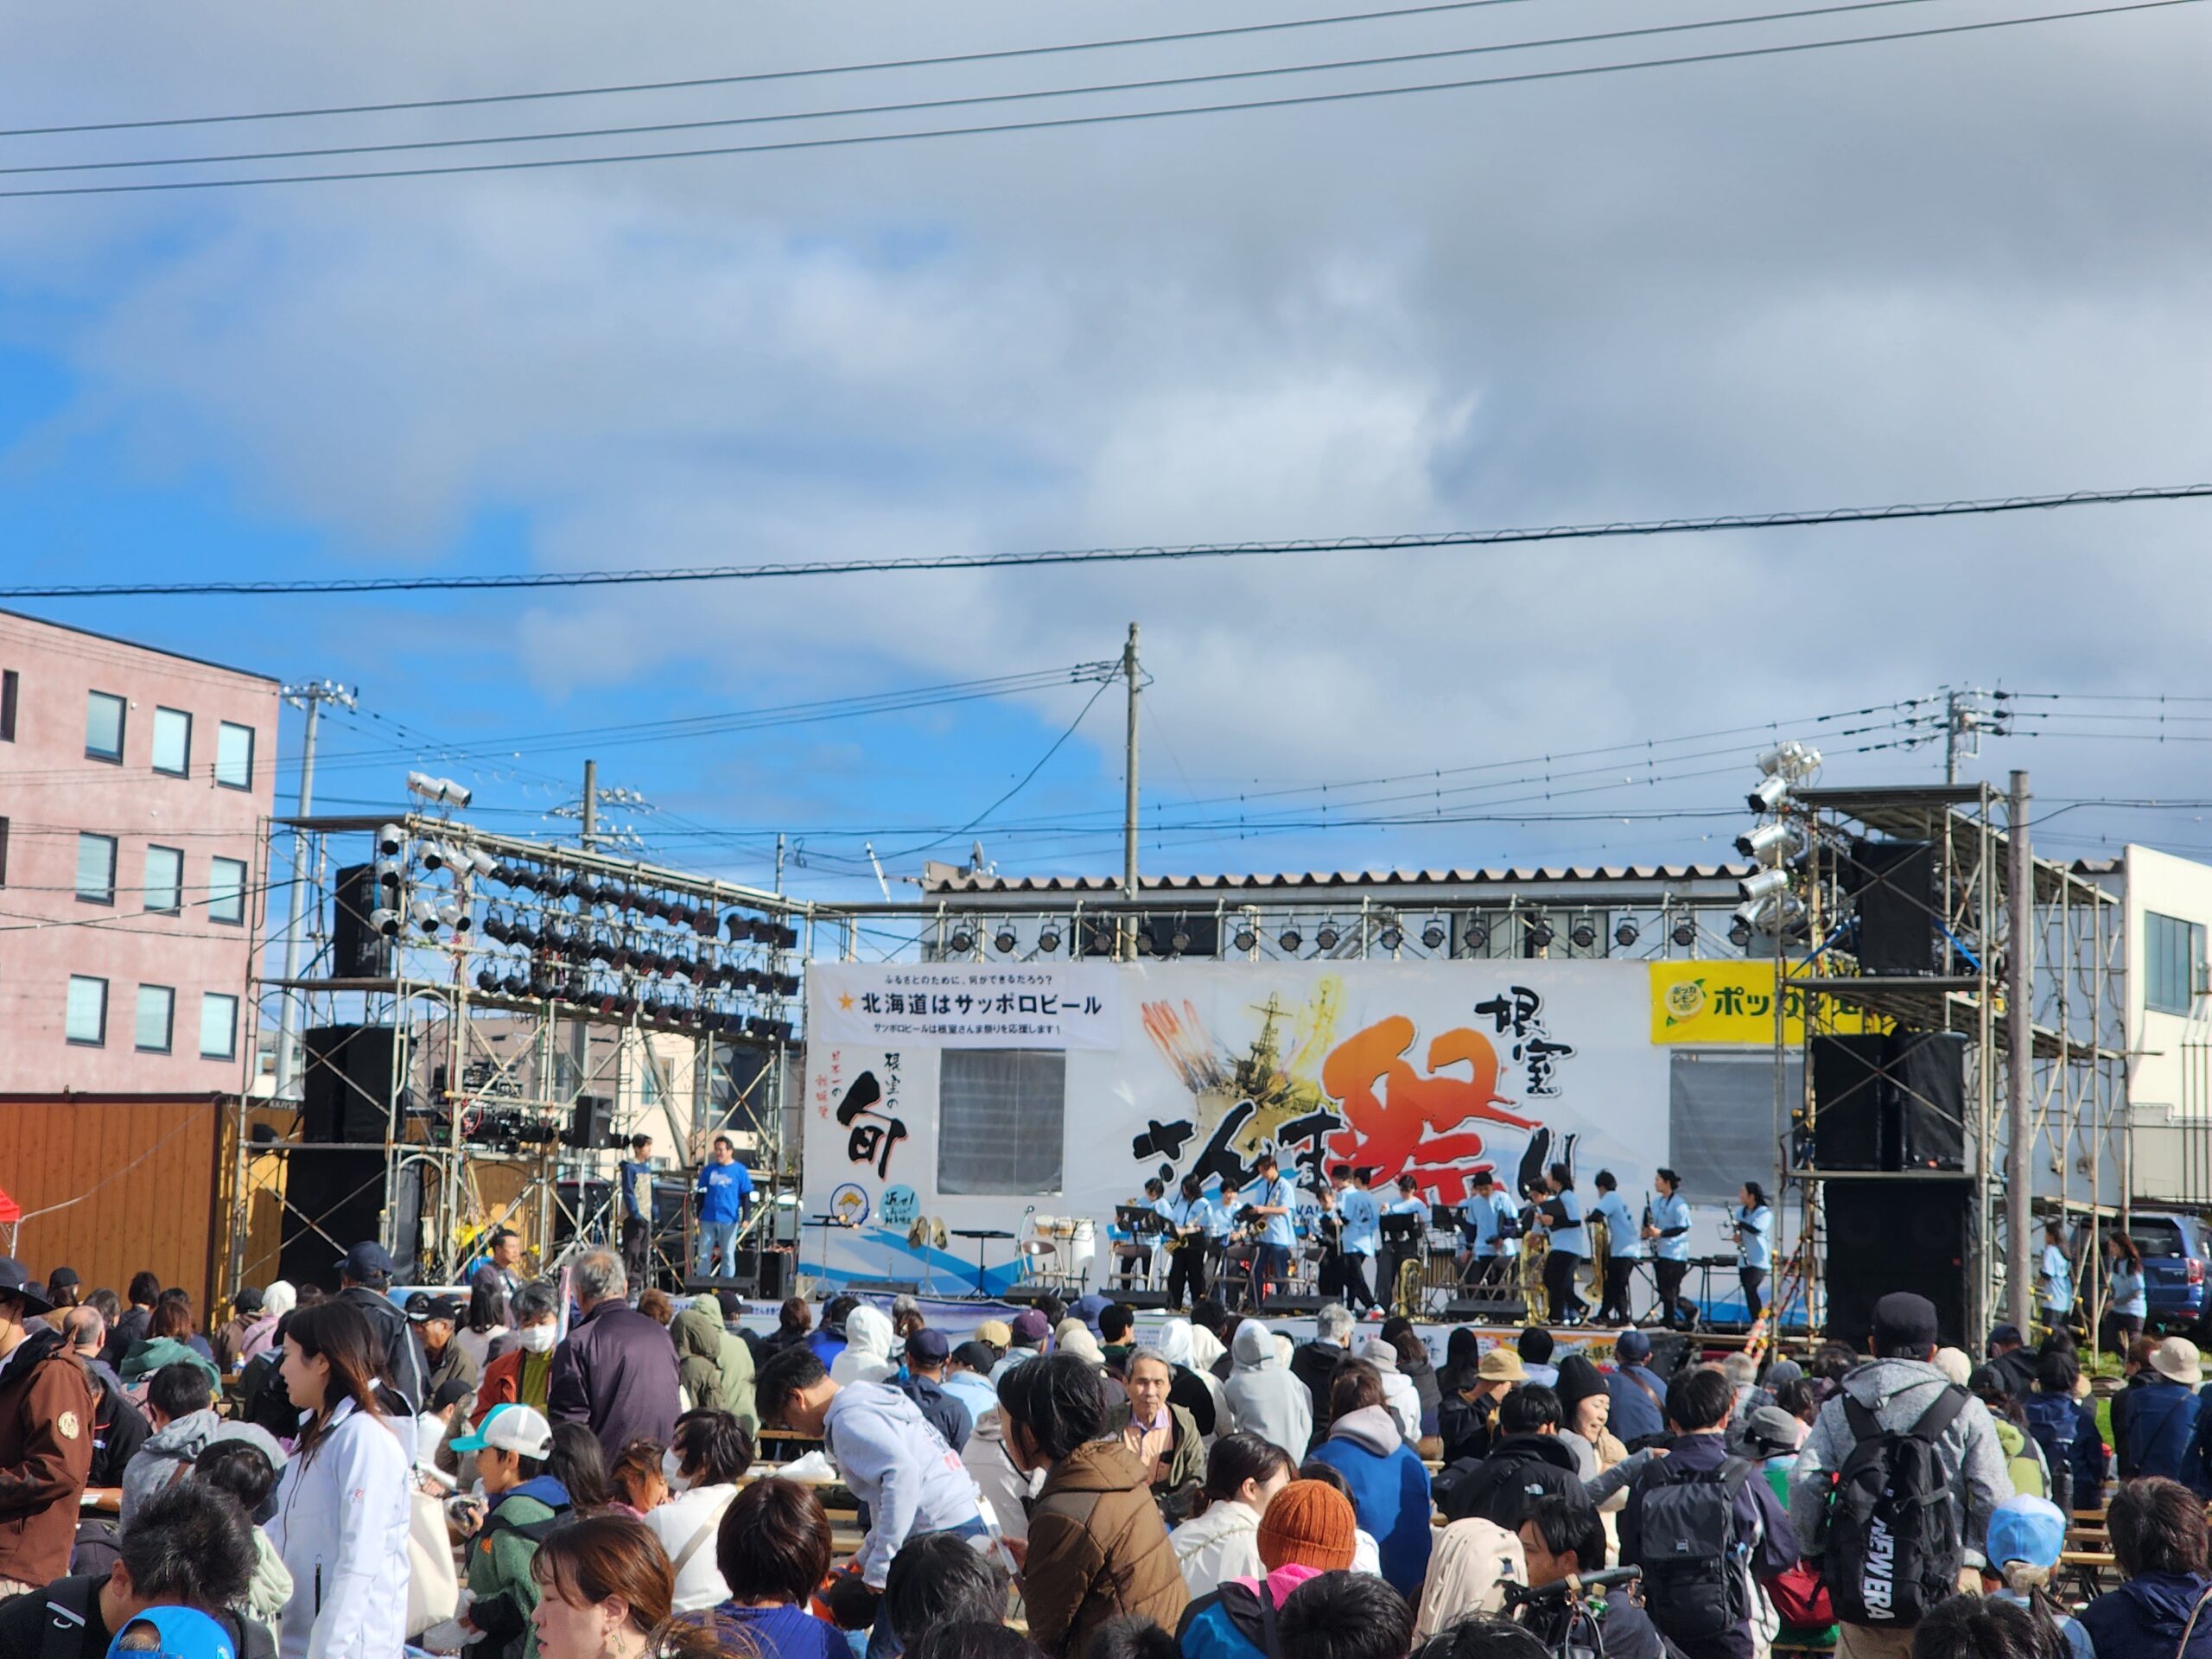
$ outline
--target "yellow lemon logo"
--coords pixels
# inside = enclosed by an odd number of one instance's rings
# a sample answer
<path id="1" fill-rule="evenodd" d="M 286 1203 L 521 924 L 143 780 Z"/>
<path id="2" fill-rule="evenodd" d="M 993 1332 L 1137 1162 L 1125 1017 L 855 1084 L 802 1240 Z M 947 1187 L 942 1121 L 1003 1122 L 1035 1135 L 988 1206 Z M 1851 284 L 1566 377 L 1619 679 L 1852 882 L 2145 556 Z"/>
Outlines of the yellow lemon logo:
<path id="1" fill-rule="evenodd" d="M 1669 1020 L 1687 1020 L 1694 1017 L 1702 1011 L 1707 998 L 1700 981 L 1678 981 L 1668 988 L 1665 995 L 1665 1004 Z"/>

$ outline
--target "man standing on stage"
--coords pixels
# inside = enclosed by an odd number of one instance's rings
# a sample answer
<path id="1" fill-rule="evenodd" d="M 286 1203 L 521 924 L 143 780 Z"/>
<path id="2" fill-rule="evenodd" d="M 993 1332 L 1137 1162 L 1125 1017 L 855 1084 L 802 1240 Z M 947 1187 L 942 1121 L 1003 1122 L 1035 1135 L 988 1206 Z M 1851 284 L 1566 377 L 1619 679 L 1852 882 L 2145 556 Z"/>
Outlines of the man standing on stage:
<path id="1" fill-rule="evenodd" d="M 1682 1298 L 1681 1289 L 1689 1259 L 1690 1207 L 1679 1195 L 1680 1177 L 1674 1170 L 1662 1167 L 1655 1172 L 1653 1192 L 1645 1205 L 1645 1222 L 1640 1235 L 1650 1245 L 1663 1326 L 1694 1329 L 1700 1313 L 1697 1305 Z"/>
<path id="2" fill-rule="evenodd" d="M 1594 1179 L 1599 1195 L 1591 1213 L 1606 1224 L 1608 1241 L 1598 1322 L 1625 1325 L 1632 1321 L 1630 1302 L 1634 1271 L 1645 1255 L 1636 1219 L 1618 1191 L 1616 1179 L 1610 1171 L 1601 1170 Z"/>
<path id="3" fill-rule="evenodd" d="M 1341 1219 L 1345 1302 L 1357 1313 L 1363 1309 L 1381 1313 L 1376 1294 L 1368 1278 L 1379 1243 L 1379 1212 L 1372 1195 L 1365 1189 L 1369 1172 L 1338 1164 L 1330 1172 Z"/>
<path id="4" fill-rule="evenodd" d="M 1476 1284 L 1491 1289 L 1501 1287 L 1507 1277 L 1508 1265 L 1519 1256 L 1518 1217 L 1511 1200 L 1497 1187 L 1493 1172 L 1486 1167 L 1475 1173 L 1471 1179 L 1473 1192 L 1462 1206 L 1462 1221 L 1471 1236 Z"/>
<path id="5" fill-rule="evenodd" d="M 1209 1282 L 1206 1257 L 1210 1246 L 1214 1206 L 1205 1196 L 1198 1175 L 1183 1176 L 1177 1196 L 1162 1201 L 1162 1212 L 1169 1223 L 1170 1263 L 1166 1291 L 1170 1308 L 1192 1308 L 1206 1296 Z"/>
<path id="6" fill-rule="evenodd" d="M 714 1271 L 714 1257 L 720 1254 L 720 1274 L 726 1277 L 734 1275 L 735 1238 L 753 1190 L 749 1170 L 735 1160 L 734 1144 L 727 1134 L 715 1135 L 709 1160 L 701 1166 L 696 1187 L 699 1203 L 696 1273 L 703 1278 Z"/>
<path id="7" fill-rule="evenodd" d="M 1402 1175 L 1396 1183 L 1399 1197 L 1382 1208 L 1381 1214 L 1385 1217 L 1413 1217 L 1423 1218 L 1414 1243 L 1402 1243 L 1385 1238 L 1382 1249 L 1378 1296 L 1385 1306 L 1395 1306 L 1397 1297 L 1397 1283 L 1403 1262 L 1418 1258 L 1420 1234 L 1425 1228 L 1429 1206 L 1420 1198 L 1418 1179 L 1409 1173 Z"/>
<path id="8" fill-rule="evenodd" d="M 619 1164 L 621 1224 L 620 1242 L 626 1278 L 639 1294 L 652 1286 L 652 1256 L 656 1220 L 655 1179 L 652 1160 L 652 1139 L 640 1132 L 629 1138 L 629 1157 Z"/>
<path id="9" fill-rule="evenodd" d="M 1264 1308 L 1269 1287 L 1286 1284 L 1295 1236 L 1293 1223 L 1293 1196 L 1289 1184 L 1281 1174 L 1276 1156 L 1272 1151 L 1262 1153 L 1257 1160 L 1255 1179 L 1239 1194 L 1243 1205 L 1256 1212 L 1256 1241 L 1251 1271 L 1252 1305 L 1255 1310 Z"/>

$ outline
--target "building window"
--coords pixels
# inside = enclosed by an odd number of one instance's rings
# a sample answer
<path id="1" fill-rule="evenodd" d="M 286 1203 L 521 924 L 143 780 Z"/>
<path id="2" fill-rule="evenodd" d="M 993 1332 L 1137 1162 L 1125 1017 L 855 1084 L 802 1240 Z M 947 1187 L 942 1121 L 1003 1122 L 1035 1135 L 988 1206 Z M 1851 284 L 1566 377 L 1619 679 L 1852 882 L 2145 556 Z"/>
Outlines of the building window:
<path id="1" fill-rule="evenodd" d="M 2147 911 L 2144 914 L 2144 1003 L 2146 1009 L 2184 1016 L 2190 1014 L 2202 978 L 2206 953 L 2206 926 Z"/>
<path id="2" fill-rule="evenodd" d="M 147 849 L 144 870 L 143 900 L 146 911 L 174 914 L 180 911 L 184 855 L 180 849 L 150 845 Z"/>
<path id="3" fill-rule="evenodd" d="M 134 1039 L 136 1048 L 142 1052 L 168 1053 L 171 1051 L 175 998 L 173 988 L 142 984 L 137 990 Z"/>
<path id="4" fill-rule="evenodd" d="M 72 1044 L 97 1046 L 104 1046 L 108 984 L 105 979 L 72 975 L 68 982 L 66 1027 L 67 1040 Z"/>
<path id="5" fill-rule="evenodd" d="M 214 781 L 225 787 L 248 789 L 251 787 L 255 734 L 254 728 L 226 721 L 219 724 Z"/>
<path id="6" fill-rule="evenodd" d="M 80 901 L 105 904 L 113 904 L 116 878 L 118 842 L 114 837 L 83 833 L 79 834 L 75 894 Z"/>
<path id="7" fill-rule="evenodd" d="M 188 712 L 157 707 L 154 715 L 152 755 L 152 768 L 156 772 L 181 777 L 189 774 L 192 723 L 192 715 Z"/>
<path id="8" fill-rule="evenodd" d="M 200 1035 L 200 1054 L 201 1058 L 225 1060 L 235 1059 L 238 1000 L 235 995 L 209 992 L 203 994 Z"/>
<path id="9" fill-rule="evenodd" d="M 19 674 L 16 670 L 0 671 L 0 741 L 16 741 L 16 715 L 19 690 Z"/>
<path id="10" fill-rule="evenodd" d="M 98 691 L 89 693 L 85 752 L 87 758 L 120 763 L 123 758 L 126 703 L 124 697 Z"/>
<path id="11" fill-rule="evenodd" d="M 940 1056 L 938 1186 L 943 1193 L 970 1195 L 1058 1194 L 1062 1190 L 1066 1057 L 1062 1052 L 1023 1050 L 944 1050 Z M 895 1171 L 899 1154 L 894 1144 L 889 1158 Z"/>
<path id="12" fill-rule="evenodd" d="M 208 906 L 209 919 L 218 923 L 242 925 L 245 919 L 245 898 L 248 868 L 244 861 L 218 856 L 211 861 Z"/>

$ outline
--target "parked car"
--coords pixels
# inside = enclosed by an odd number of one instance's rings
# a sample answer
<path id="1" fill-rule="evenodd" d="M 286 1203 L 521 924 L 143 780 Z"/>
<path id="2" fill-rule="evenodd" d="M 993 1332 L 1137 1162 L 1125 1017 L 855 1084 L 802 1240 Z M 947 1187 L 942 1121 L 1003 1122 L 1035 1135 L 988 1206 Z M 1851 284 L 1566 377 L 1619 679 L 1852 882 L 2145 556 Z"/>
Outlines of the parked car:
<path id="1" fill-rule="evenodd" d="M 2212 1328 L 2212 1222 L 2188 1213 L 2134 1211 L 2127 1229 L 2143 1259 L 2147 1306 L 2146 1328 L 2200 1334 Z"/>

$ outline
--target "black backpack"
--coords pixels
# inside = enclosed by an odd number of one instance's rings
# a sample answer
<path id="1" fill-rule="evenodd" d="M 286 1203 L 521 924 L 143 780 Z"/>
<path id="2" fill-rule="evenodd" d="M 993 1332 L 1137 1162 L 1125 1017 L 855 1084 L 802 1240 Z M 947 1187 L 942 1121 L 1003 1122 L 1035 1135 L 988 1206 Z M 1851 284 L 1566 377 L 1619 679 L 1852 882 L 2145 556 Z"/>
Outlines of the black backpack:
<path id="1" fill-rule="evenodd" d="M 1910 1628 L 1932 1607 L 1955 1592 L 1962 1558 L 1960 1507 L 1937 1456 L 1936 1445 L 1967 1402 L 1966 1391 L 1948 1385 L 1910 1429 L 1901 1433 L 1883 1429 L 1874 1414 L 1847 1395 L 1843 1408 L 1855 1443 L 1834 1478 L 1826 1508 L 1821 1568 L 1838 1618 L 1849 1624 Z"/>
<path id="2" fill-rule="evenodd" d="M 1746 1578 L 1741 1566 L 1747 1541 L 1740 1538 L 1736 1503 L 1755 1470 L 1746 1459 L 1730 1458 L 1713 1471 L 1680 1471 L 1665 1460 L 1649 1466 L 1641 1480 L 1638 1564 L 1643 1568 L 1645 1609 L 1662 1633 L 1678 1644 L 1713 1640 L 1745 1623 L 1751 1612 Z"/>

